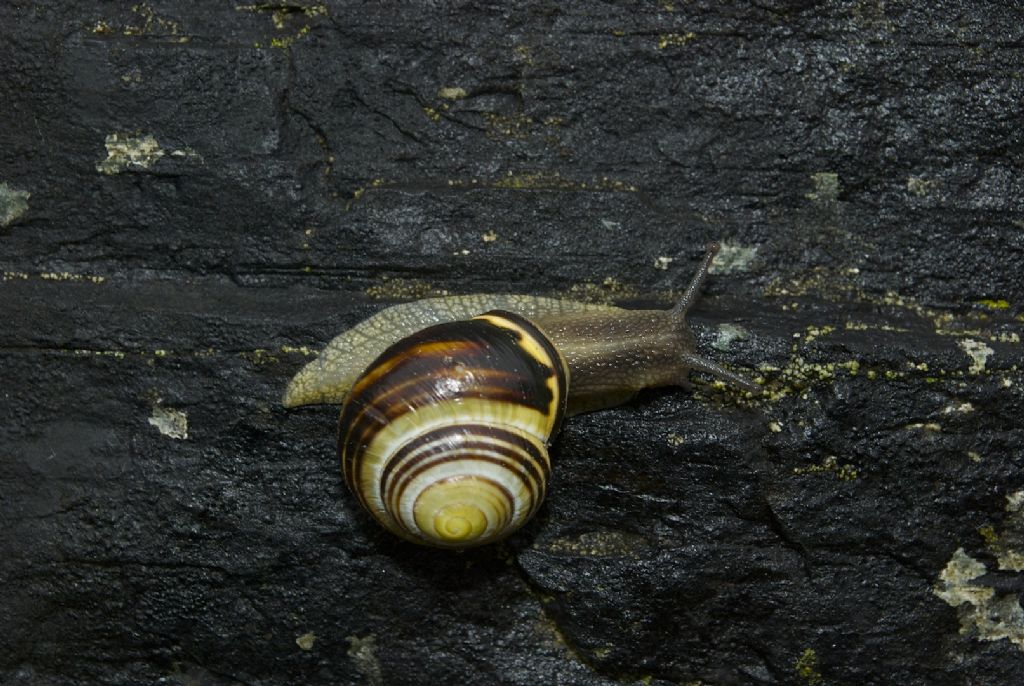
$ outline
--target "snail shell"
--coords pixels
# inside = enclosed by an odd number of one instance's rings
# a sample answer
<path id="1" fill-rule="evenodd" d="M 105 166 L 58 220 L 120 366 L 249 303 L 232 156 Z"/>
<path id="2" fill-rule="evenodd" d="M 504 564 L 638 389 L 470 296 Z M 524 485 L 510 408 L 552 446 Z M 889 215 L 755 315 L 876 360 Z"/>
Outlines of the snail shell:
<path id="1" fill-rule="evenodd" d="M 341 402 L 339 449 L 346 482 L 361 503 L 384 527 L 405 539 L 428 545 L 459 548 L 488 543 L 505 537 L 527 522 L 543 501 L 551 466 L 547 448 L 565 416 L 621 404 L 642 388 L 686 384 L 692 369 L 713 374 L 752 392 L 759 387 L 698 354 L 684 316 L 697 299 L 718 246 L 712 245 L 680 302 L 670 310 L 632 310 L 546 298 L 500 294 L 427 299 L 388 308 L 332 340 L 319 357 L 294 376 L 282 400 L 285 406 Z"/>
<path id="2" fill-rule="evenodd" d="M 364 507 L 383 525 L 399 536 L 421 543 L 455 547 L 488 543 L 518 528 L 530 518 L 543 500 L 550 471 L 548 440 L 557 430 L 565 413 L 569 372 L 566 362 L 548 339 L 528 320 L 510 312 L 495 311 L 464 321 L 439 324 L 410 335 L 385 350 L 353 387 L 341 411 L 339 448 L 345 479 Z"/>

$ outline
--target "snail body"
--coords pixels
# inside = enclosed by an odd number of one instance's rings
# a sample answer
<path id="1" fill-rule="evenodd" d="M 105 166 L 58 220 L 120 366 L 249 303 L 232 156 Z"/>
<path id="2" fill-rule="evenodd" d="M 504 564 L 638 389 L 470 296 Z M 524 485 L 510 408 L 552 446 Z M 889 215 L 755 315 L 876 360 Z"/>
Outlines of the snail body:
<path id="1" fill-rule="evenodd" d="M 643 388 L 685 384 L 692 369 L 716 375 L 751 391 L 758 387 L 698 354 L 685 315 L 697 298 L 718 247 L 712 246 L 680 302 L 669 310 L 632 310 L 547 298 L 506 295 L 460 296 L 423 300 L 386 309 L 332 340 L 321 354 L 294 377 L 284 396 L 284 406 L 340 402 L 339 451 L 346 483 L 366 509 L 387 529 L 408 540 L 427 545 L 460 548 L 497 541 L 521 527 L 536 511 L 544 498 L 551 466 L 548 448 L 564 417 L 621 404 Z"/>

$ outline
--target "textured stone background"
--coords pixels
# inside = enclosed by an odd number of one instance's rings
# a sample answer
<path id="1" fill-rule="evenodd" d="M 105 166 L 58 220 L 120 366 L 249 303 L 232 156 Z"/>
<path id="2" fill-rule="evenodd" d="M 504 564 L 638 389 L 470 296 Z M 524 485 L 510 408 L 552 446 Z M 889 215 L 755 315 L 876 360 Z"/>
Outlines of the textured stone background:
<path id="1" fill-rule="evenodd" d="M 360 3 L 6 2 L 0 3 L 0 682 L 14 684 L 552 683 L 573 684 L 1016 684 L 1024 667 L 1024 394 L 1024 11 L 996 2 L 720 2 L 556 3 Z M 282 409 L 277 402 L 287 380 L 331 336 L 387 304 L 427 294 L 512 291 L 664 307 L 687 281 L 706 242 L 716 237 L 730 246 L 694 318 L 704 351 L 765 383 L 765 397 L 752 401 L 698 379 L 694 392 L 650 391 L 626 406 L 573 419 L 557 443 L 554 485 L 538 519 L 504 544 L 458 554 L 414 548 L 380 531 L 345 492 L 333 454 L 334 408 Z"/>

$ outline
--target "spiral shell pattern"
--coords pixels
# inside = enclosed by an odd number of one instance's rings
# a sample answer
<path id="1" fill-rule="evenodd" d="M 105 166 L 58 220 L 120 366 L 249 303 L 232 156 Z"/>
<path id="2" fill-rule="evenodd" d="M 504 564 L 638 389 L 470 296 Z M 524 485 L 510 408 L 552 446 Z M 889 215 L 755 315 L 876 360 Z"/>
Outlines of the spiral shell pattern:
<path id="1" fill-rule="evenodd" d="M 550 468 L 548 441 L 557 431 L 565 411 L 569 371 L 564 358 L 538 328 L 523 317 L 506 311 L 492 311 L 469 320 L 438 324 L 412 334 L 384 351 L 355 383 L 343 405 L 340 418 L 339 448 L 345 480 L 362 505 L 383 525 L 396 534 L 417 543 L 454 548 L 481 545 L 503 538 L 527 522 L 544 499 Z"/>

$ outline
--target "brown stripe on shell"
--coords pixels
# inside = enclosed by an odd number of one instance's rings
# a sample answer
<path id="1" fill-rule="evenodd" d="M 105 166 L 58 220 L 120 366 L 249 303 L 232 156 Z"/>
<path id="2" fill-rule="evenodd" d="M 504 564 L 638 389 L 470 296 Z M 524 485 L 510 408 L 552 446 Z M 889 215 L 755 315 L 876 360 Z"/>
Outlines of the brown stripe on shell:
<path id="1" fill-rule="evenodd" d="M 550 474 L 550 465 L 546 453 L 538 449 L 537 445 L 521 434 L 499 427 L 477 423 L 440 426 L 402 446 L 382 469 L 381 477 L 382 487 L 381 496 L 384 501 L 383 484 L 392 479 L 400 479 L 402 475 L 414 466 L 407 457 L 422 447 L 436 442 L 441 446 L 448 447 L 452 443 L 444 444 L 444 434 L 455 430 L 461 437 L 468 435 L 472 438 L 459 441 L 456 447 L 460 449 L 471 443 L 492 450 L 500 447 L 505 451 L 519 448 L 520 452 L 514 453 L 524 469 L 537 481 L 546 480 Z M 437 455 L 437 451 L 430 450 L 415 456 L 414 460 L 421 460 L 423 455 Z M 498 446 L 487 441 L 488 437 L 510 445 Z"/>
<path id="2" fill-rule="evenodd" d="M 393 455 L 382 471 L 380 483 L 380 497 L 386 508 L 394 514 L 407 486 L 418 476 L 434 466 L 459 460 L 479 460 L 500 466 L 519 478 L 530 493 L 532 510 L 543 497 L 549 472 L 549 466 L 536 445 L 515 433 L 484 425 L 458 425 L 439 428 L 408 443 Z M 438 450 L 425 450 L 410 457 L 419 447 L 438 442 Z M 460 439 L 454 443 L 445 441 L 445 433 L 454 432 L 459 433 Z M 487 451 L 501 456 L 474 453 L 475 450 Z M 472 434 L 468 440 L 460 440 L 466 434 Z M 470 472 L 464 476 L 476 476 Z"/>
<path id="3" fill-rule="evenodd" d="M 569 371 L 568 364 L 564 357 L 548 336 L 528 318 L 510 311 L 497 309 L 485 313 L 480 316 L 496 316 L 507 320 L 515 324 L 527 332 L 530 336 L 545 352 L 556 367 L 549 368 L 556 378 L 557 382 L 557 407 L 555 421 L 552 429 L 551 436 L 557 435 L 560 429 L 562 419 L 564 418 L 568 399 Z"/>

